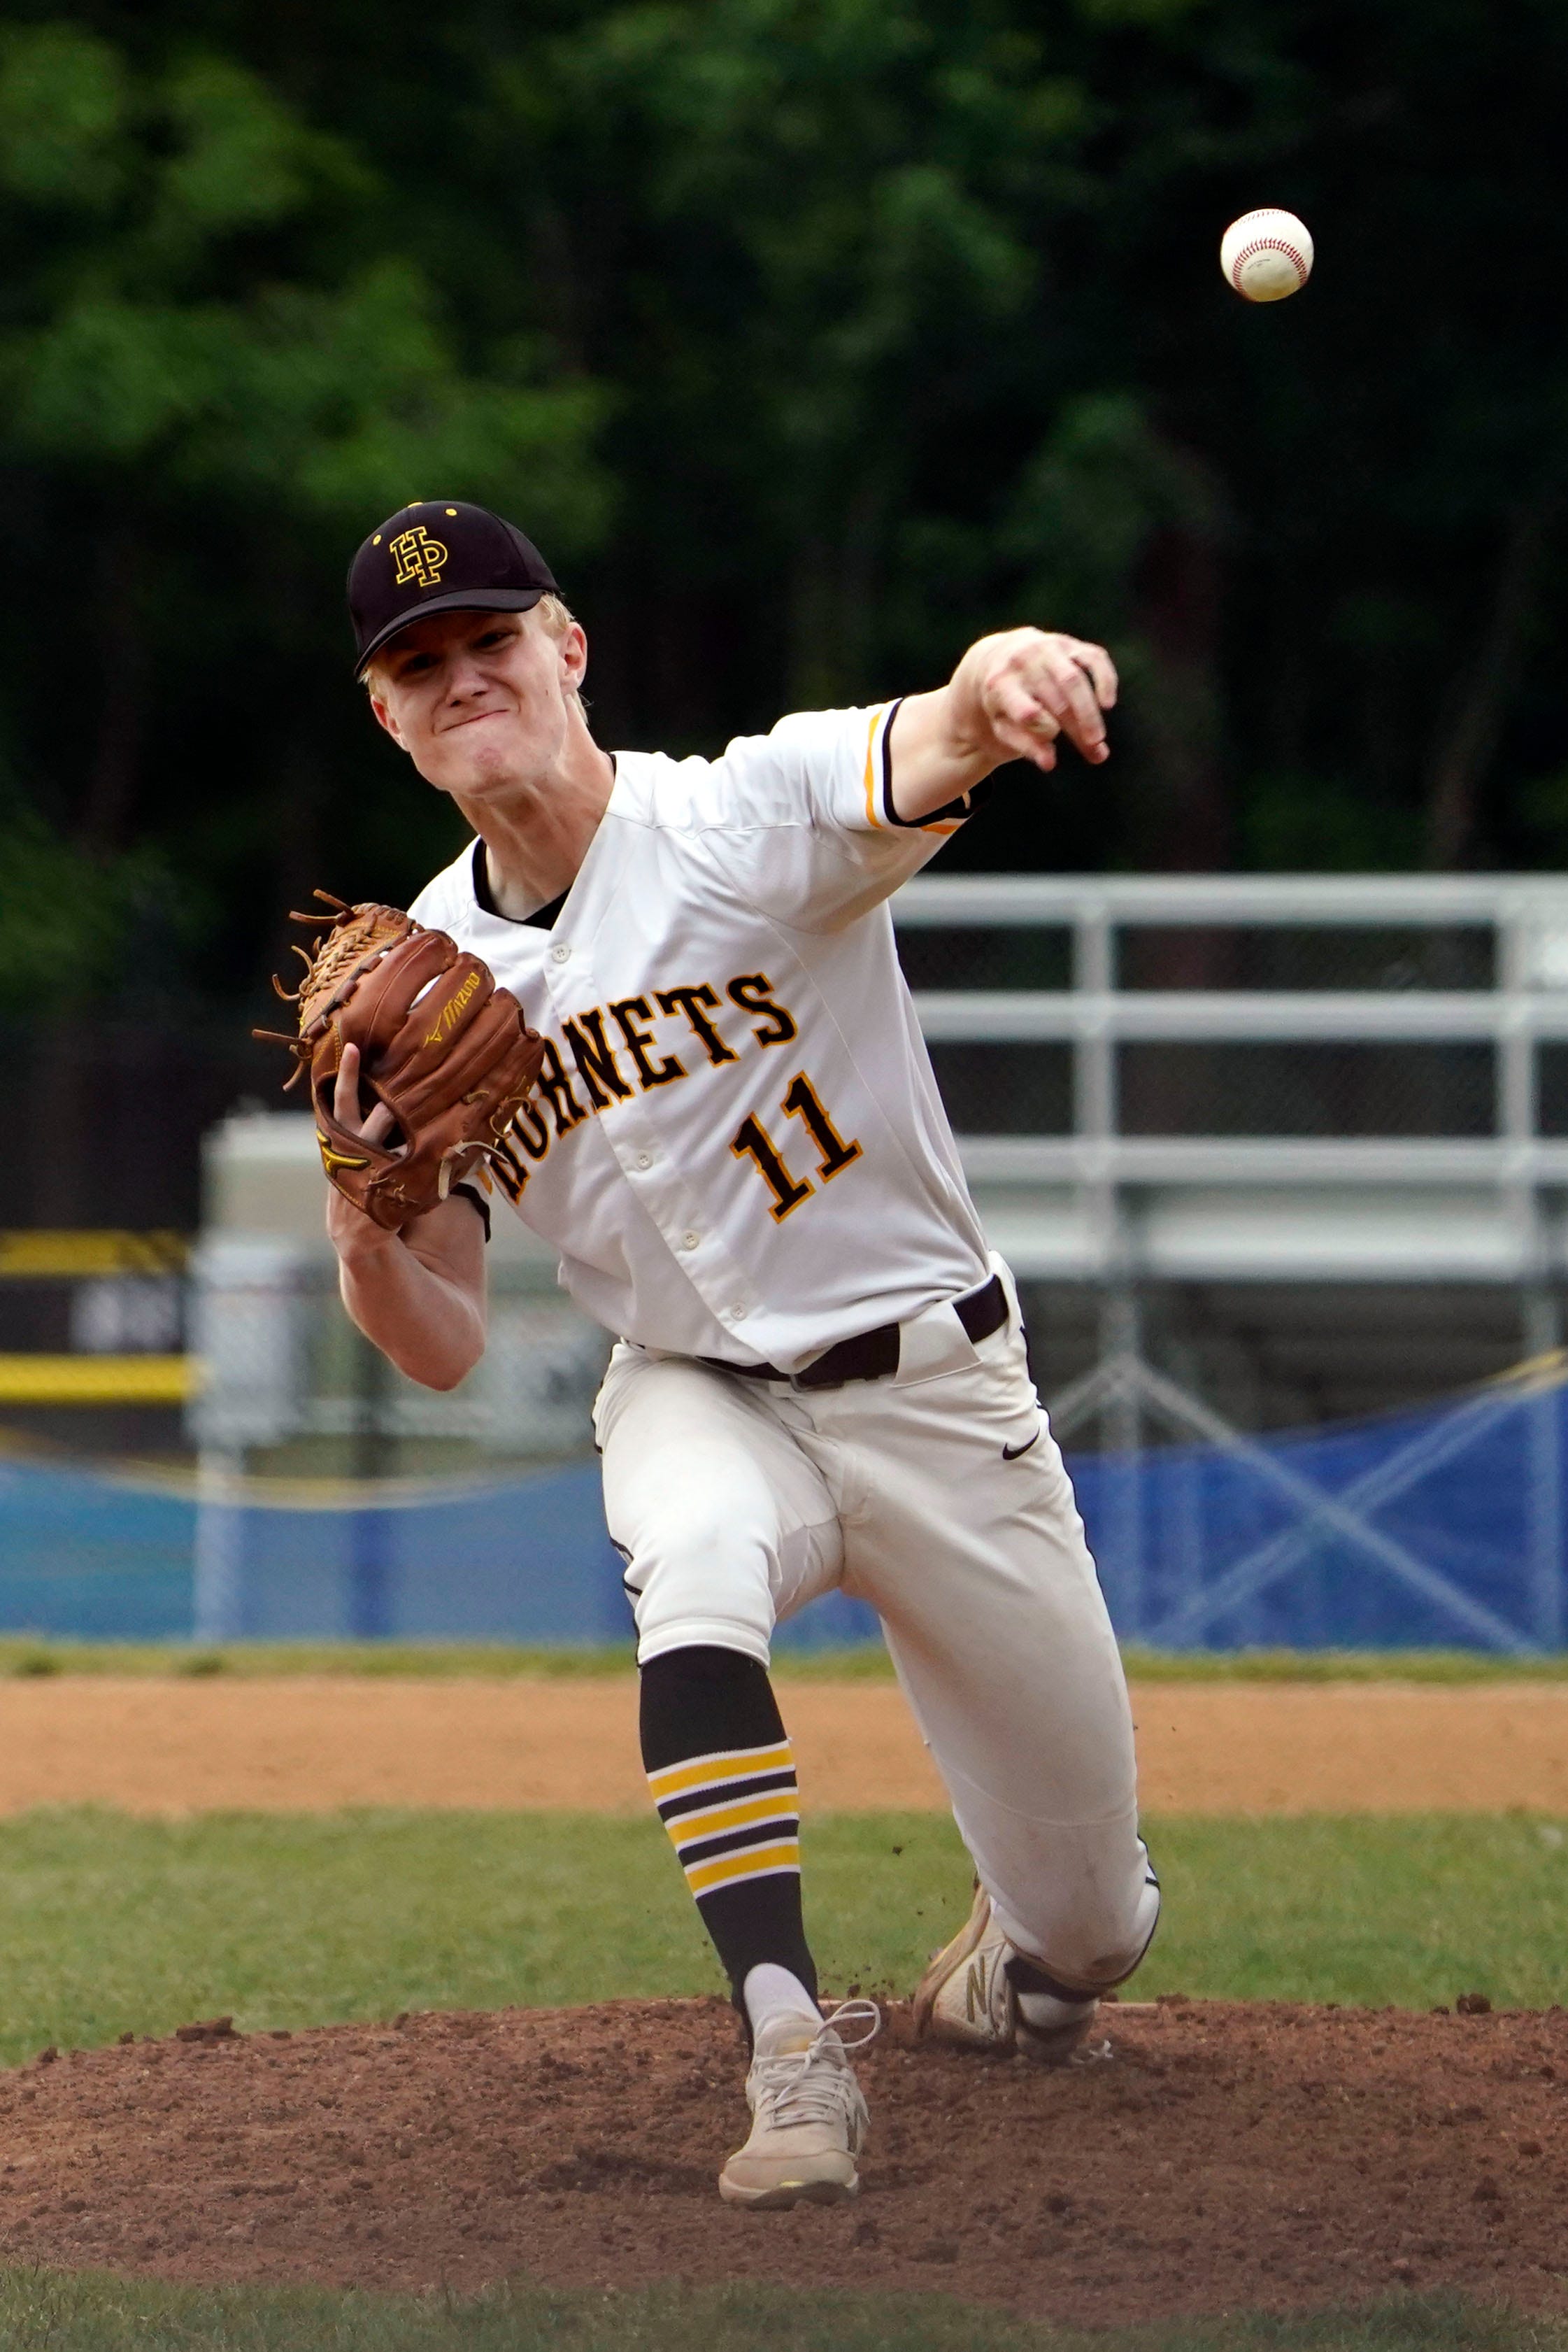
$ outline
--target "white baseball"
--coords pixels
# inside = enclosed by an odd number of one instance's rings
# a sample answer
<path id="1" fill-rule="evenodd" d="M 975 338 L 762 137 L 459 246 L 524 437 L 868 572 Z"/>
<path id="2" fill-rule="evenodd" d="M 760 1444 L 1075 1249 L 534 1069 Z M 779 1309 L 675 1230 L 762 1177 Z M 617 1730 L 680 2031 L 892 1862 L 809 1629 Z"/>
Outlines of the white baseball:
<path id="1" fill-rule="evenodd" d="M 1227 228 L 1220 246 L 1221 268 L 1231 286 L 1247 299 L 1256 302 L 1274 302 L 1298 291 L 1312 271 L 1314 251 L 1312 238 L 1302 222 L 1289 211 L 1264 207 L 1243 215 Z"/>

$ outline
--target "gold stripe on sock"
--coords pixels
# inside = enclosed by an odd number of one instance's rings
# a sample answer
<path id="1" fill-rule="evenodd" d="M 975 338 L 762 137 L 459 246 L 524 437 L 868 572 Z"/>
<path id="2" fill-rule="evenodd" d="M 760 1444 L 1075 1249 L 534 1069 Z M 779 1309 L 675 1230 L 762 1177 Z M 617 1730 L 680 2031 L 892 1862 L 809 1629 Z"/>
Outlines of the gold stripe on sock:
<path id="1" fill-rule="evenodd" d="M 799 1811 L 799 1792 L 791 1788 L 746 1801 L 707 1808 L 699 1811 L 677 1815 L 664 1825 L 678 1853 L 685 1845 L 733 1830 L 770 1822 L 795 1821 Z"/>
<path id="2" fill-rule="evenodd" d="M 770 1844 L 747 1848 L 686 1867 L 686 1875 L 693 1895 L 699 1895 L 718 1887 L 737 1884 L 747 1878 L 786 1869 L 800 1870 L 800 1849 L 798 1837 Z"/>
<path id="3" fill-rule="evenodd" d="M 759 1748 L 716 1752 L 649 1773 L 647 1779 L 656 1804 L 675 1795 L 781 1769 L 792 1769 L 792 1754 L 787 1739 Z"/>

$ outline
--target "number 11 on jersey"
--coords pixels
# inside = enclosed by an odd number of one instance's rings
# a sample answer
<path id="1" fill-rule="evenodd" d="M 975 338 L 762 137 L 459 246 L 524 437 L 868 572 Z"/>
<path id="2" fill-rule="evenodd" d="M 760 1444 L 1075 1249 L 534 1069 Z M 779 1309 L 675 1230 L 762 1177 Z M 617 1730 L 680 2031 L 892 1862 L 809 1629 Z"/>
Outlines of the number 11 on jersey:
<path id="1" fill-rule="evenodd" d="M 771 1192 L 770 1215 L 780 1223 L 815 1192 L 810 1181 L 797 1180 L 757 1117 L 748 1114 L 737 1129 L 729 1147 L 735 1157 L 750 1159 Z M 779 1105 L 786 1115 L 800 1120 L 819 1153 L 818 1176 L 825 1183 L 862 1155 L 859 1141 L 845 1141 L 839 1134 L 805 1072 L 796 1075 Z"/>

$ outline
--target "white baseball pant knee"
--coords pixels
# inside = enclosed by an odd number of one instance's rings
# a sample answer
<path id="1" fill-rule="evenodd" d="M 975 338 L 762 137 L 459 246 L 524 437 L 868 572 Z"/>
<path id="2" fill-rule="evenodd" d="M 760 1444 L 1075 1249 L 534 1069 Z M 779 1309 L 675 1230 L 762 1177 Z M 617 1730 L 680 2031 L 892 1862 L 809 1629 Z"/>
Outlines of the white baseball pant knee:
<path id="1" fill-rule="evenodd" d="M 1004 1933 L 1021 1953 L 1039 1961 L 1062 1986 L 1086 1994 L 1106 1991 L 1124 1981 L 1139 1965 L 1155 1934 L 1160 1912 L 1160 1893 L 1141 1843 L 1136 1841 L 1136 1858 L 1110 1874 L 1103 1867 L 1108 1856 L 1102 1852 L 1099 1869 L 1054 1874 L 1049 1860 L 1038 1864 L 1028 1901 L 1009 1903 L 993 1895 L 996 1916 Z M 1113 1888 L 1103 1885 L 1108 1874 L 1119 1881 Z M 1085 1843 L 1094 1843 L 1092 1836 L 1079 1832 Z"/>
<path id="2" fill-rule="evenodd" d="M 837 1583 L 842 1557 L 837 1517 L 821 1476 L 762 1403 L 735 1381 L 684 1360 L 617 1348 L 596 1407 L 608 1530 L 622 1554 L 637 1627 L 639 1662 L 692 1644 L 729 1647 L 768 1665 L 773 1625 Z"/>

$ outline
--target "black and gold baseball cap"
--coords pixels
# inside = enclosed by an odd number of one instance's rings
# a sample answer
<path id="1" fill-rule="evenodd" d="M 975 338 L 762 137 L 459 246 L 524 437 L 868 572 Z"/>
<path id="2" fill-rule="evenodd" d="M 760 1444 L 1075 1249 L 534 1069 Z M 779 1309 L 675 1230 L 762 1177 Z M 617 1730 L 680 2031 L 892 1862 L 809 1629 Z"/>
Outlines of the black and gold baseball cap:
<path id="1" fill-rule="evenodd" d="M 460 610 L 521 611 L 531 609 L 544 594 L 557 592 L 558 584 L 538 550 L 517 527 L 486 509 L 464 502 L 437 499 L 414 502 L 399 509 L 361 543 L 350 569 L 347 593 L 358 647 L 354 675 L 359 678 L 382 647 L 403 627 L 430 614 Z"/>

